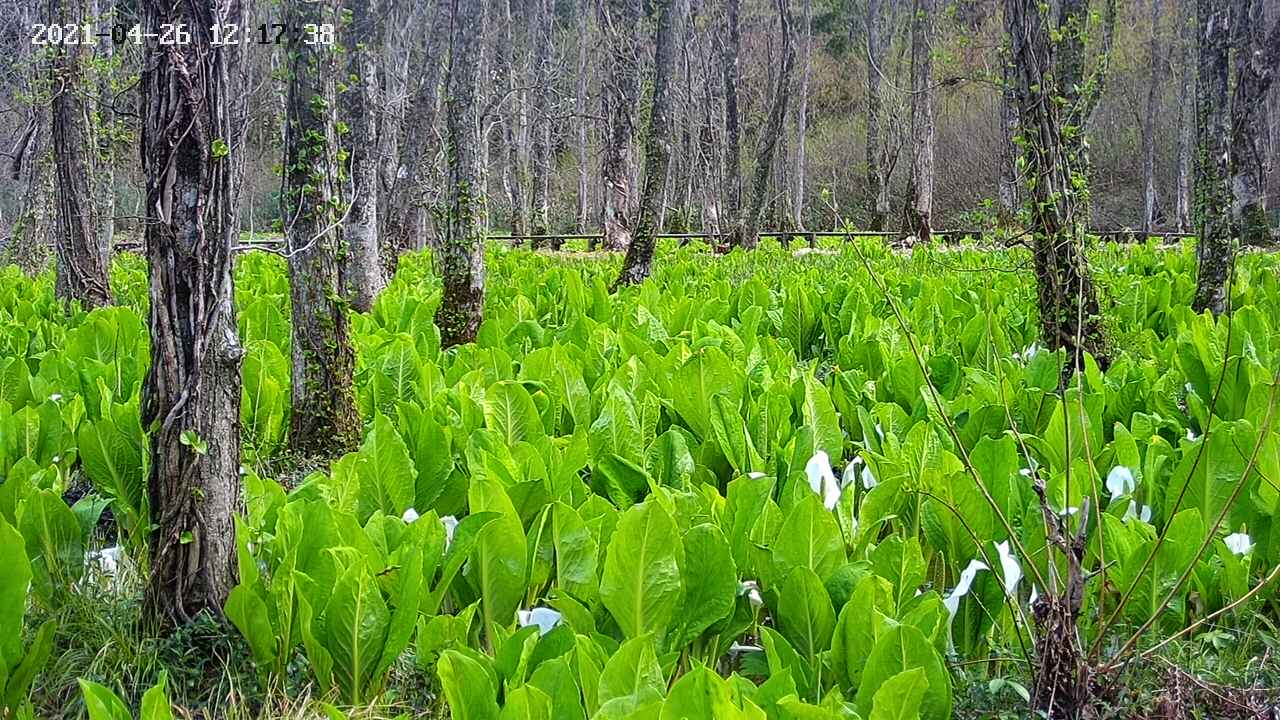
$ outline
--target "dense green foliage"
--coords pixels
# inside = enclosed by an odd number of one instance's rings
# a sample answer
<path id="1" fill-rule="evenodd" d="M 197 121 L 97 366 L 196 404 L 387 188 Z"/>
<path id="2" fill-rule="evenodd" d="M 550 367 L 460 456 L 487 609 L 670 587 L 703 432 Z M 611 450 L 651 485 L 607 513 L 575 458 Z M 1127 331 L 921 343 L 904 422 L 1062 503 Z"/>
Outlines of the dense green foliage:
<path id="1" fill-rule="evenodd" d="M 1087 588 L 1082 632 L 1110 652 L 1155 614 L 1150 639 L 1166 636 L 1239 600 L 1280 562 L 1280 431 L 1274 426 L 1280 290 L 1275 257 L 1249 254 L 1237 272 L 1234 316 L 1217 320 L 1189 312 L 1195 265 L 1191 252 L 1144 246 L 1099 248 L 1094 260 L 1116 358 L 1105 373 L 1092 364 L 1059 394 L 1061 357 L 1040 349 L 1025 253 L 918 249 L 909 258 L 861 241 L 832 254 L 736 253 L 710 263 L 699 251 L 666 249 L 651 281 L 613 296 L 606 291 L 617 261 L 492 250 L 486 317 L 476 344 L 442 353 L 433 319 L 440 287 L 426 256 L 410 257 L 372 312 L 353 321 L 364 445 L 320 471 L 299 474 L 282 455 L 289 408 L 289 293 L 282 261 L 269 255 L 245 255 L 237 266 L 239 320 L 244 346 L 245 513 L 238 525 L 240 583 L 225 607 L 267 683 L 281 682 L 297 663 L 336 702 L 360 706 L 384 691 L 389 669 L 407 655 L 439 688 L 457 718 L 945 718 L 951 713 L 955 662 L 1030 652 L 1030 602 L 1065 566 L 1047 547 L 1035 480 L 1072 528 L 1088 512 Z M 145 275 L 136 259 L 122 259 L 113 278 L 120 307 L 67 314 L 54 302 L 50 277 L 32 283 L 11 267 L 0 278 L 0 563 L 30 570 L 30 598 L 8 580 L 0 590 L 0 671 L 24 695 L 22 664 L 43 663 L 52 629 L 22 624 L 26 605 L 55 609 L 81 582 L 99 514 L 109 506 L 128 556 L 146 556 L 146 434 L 138 419 L 139 388 L 146 371 Z M 1272 593 L 1232 611 L 1276 614 Z M 61 494 L 84 479 L 94 490 L 69 508 Z"/>

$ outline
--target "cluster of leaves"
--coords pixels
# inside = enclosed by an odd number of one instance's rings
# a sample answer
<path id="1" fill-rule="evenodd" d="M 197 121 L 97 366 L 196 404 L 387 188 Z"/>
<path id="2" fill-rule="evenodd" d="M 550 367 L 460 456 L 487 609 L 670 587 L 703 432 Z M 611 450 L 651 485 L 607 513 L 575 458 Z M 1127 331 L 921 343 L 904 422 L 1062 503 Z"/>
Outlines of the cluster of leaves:
<path id="1" fill-rule="evenodd" d="M 920 250 L 908 259 L 860 242 L 837 254 L 796 257 L 772 250 L 709 261 L 692 250 L 669 251 L 650 282 L 615 295 L 606 290 L 614 265 L 493 250 L 485 320 L 476 344 L 442 352 L 433 318 L 441 293 L 427 257 L 409 256 L 370 314 L 354 316 L 359 406 L 368 426 L 363 447 L 297 483 L 246 475 L 247 514 L 238 525 L 240 581 L 226 607 L 266 678 L 279 680 L 301 656 L 318 685 L 346 704 L 378 697 L 390 669 L 406 657 L 438 679 L 457 717 L 948 717 L 952 698 L 948 661 L 1028 653 L 1028 604 L 1065 572 L 1046 546 L 1037 482 L 1051 508 L 1073 526 L 1089 515 L 1084 633 L 1093 639 L 1155 619 L 1158 631 L 1171 633 L 1232 605 L 1280 560 L 1272 519 L 1280 501 L 1280 434 L 1273 425 L 1280 289 L 1273 259 L 1253 255 L 1242 263 L 1232 319 L 1191 314 L 1194 258 L 1152 247 L 1103 248 L 1095 259 L 1119 355 L 1105 374 L 1090 363 L 1066 392 L 1058 392 L 1062 357 L 1039 348 L 1029 279 L 1014 271 L 1022 254 Z M 144 552 L 146 438 L 137 421 L 138 384 L 145 370 L 144 292 L 133 267 L 115 277 L 123 307 L 65 316 L 44 285 L 0 274 L 0 324 L 9 360 L 0 367 L 0 511 L 16 529 L 52 506 L 77 467 L 112 509 L 132 553 Z M 239 321 L 245 344 L 243 423 L 247 467 L 261 469 L 282 448 L 289 410 L 288 280 L 278 258 L 248 255 L 237 266 Z M 34 568 L 43 539 L 22 531 Z M 67 511 L 83 530 L 96 513 Z"/>

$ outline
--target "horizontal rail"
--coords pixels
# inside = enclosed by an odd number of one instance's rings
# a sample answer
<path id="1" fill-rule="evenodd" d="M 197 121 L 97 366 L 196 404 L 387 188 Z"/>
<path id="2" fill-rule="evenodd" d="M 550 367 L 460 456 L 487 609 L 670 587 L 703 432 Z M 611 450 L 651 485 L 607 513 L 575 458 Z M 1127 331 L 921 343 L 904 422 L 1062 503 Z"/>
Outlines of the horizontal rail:
<path id="1" fill-rule="evenodd" d="M 835 230 L 823 231 L 795 230 L 791 231 L 763 231 L 758 234 L 762 237 L 806 238 L 811 244 L 818 238 L 841 237 L 867 237 L 894 238 L 904 236 L 900 231 L 875 231 L 865 230 L 841 231 Z M 527 240 L 560 241 L 580 239 L 597 240 L 603 239 L 604 233 L 592 232 L 591 233 L 533 234 L 492 234 L 487 237 L 495 241 L 523 241 Z M 1128 229 L 1098 229 L 1088 231 L 1089 234 L 1109 239 L 1149 237 L 1162 239 L 1189 238 L 1197 237 L 1195 233 L 1170 231 L 1145 233 Z M 276 238 L 248 240 L 237 245 L 238 250 L 266 249 L 279 250 L 286 244 L 284 238 Z M 708 232 L 659 233 L 658 237 L 664 239 L 724 239 L 730 233 Z M 995 231 L 976 229 L 941 229 L 932 231 L 932 235 L 949 237 L 962 236 L 981 237 L 991 235 Z M 138 240 L 121 240 L 114 243 L 114 249 L 120 251 L 142 251 L 143 243 Z"/>

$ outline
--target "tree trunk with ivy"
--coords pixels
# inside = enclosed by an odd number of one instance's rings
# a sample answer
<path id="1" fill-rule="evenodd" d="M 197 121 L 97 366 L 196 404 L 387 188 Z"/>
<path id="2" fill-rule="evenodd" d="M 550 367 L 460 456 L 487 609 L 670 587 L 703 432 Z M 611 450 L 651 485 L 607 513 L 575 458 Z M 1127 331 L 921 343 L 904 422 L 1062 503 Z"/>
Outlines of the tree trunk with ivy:
<path id="1" fill-rule="evenodd" d="M 367 313 L 386 284 L 383 264 L 380 256 L 378 235 L 379 173 L 377 118 L 379 78 L 378 74 L 379 40 L 382 36 L 377 19 L 385 9 L 377 0 L 348 0 L 347 8 L 351 13 L 351 24 L 344 37 L 349 82 L 343 93 L 343 114 L 349 129 L 348 158 L 351 191 L 350 206 L 343 224 L 343 232 L 347 249 L 345 275 L 347 297 L 355 310 Z"/>
<path id="2" fill-rule="evenodd" d="M 444 291 L 434 320 L 440 329 L 442 347 L 449 347 L 474 341 L 482 320 L 485 289 L 484 247 L 488 226 L 482 187 L 480 183 L 482 159 L 479 152 L 480 117 L 477 91 L 485 22 L 485 0 L 456 0 L 446 92 L 448 194 L 444 241 L 440 250 L 439 259 Z"/>
<path id="3" fill-rule="evenodd" d="M 671 164 L 675 68 L 676 58 L 683 33 L 686 0 L 663 0 L 660 7 L 656 41 L 654 95 L 648 132 L 645 141 L 645 173 L 635 234 L 624 258 L 622 269 L 614 284 L 614 288 L 641 282 L 650 275 L 659 226 L 662 200 Z"/>
<path id="4" fill-rule="evenodd" d="M 228 112 L 234 90 L 228 74 L 240 46 L 212 45 L 208 27 L 243 22 L 241 3 L 177 3 L 143 0 L 143 29 L 156 33 L 164 25 L 184 25 L 192 30 L 190 44 L 146 44 L 142 66 L 142 160 L 146 186 L 145 249 L 149 267 L 151 362 L 143 387 L 141 412 L 150 440 L 149 508 L 153 525 L 150 540 L 151 567 L 145 605 L 161 625 L 184 624 L 204 612 L 220 613 L 235 580 L 234 515 L 240 511 L 240 456 L 241 350 L 234 313 L 232 255 L 237 233 L 238 176 L 232 152 L 241 152 L 245 123 Z"/>
<path id="5" fill-rule="evenodd" d="M 290 280 L 292 317 L 292 408 L 290 426 L 291 449 L 303 455 L 328 456 L 353 448 L 359 443 L 361 426 L 355 403 L 353 380 L 355 357 L 351 341 L 342 269 L 344 249 L 340 230 L 343 207 L 339 193 L 340 168 L 337 153 L 334 78 L 338 75 L 335 49 L 324 44 L 290 43 L 289 48 L 284 167 L 285 180 L 282 204 Z M 337 0 L 287 0 L 284 21 L 288 27 L 337 22 Z"/>
<path id="6" fill-rule="evenodd" d="M 102 245 L 92 187 L 95 166 L 93 155 L 96 144 L 89 122 L 91 104 L 85 100 L 90 94 L 90 86 L 84 75 L 90 47 L 85 44 L 57 44 L 51 46 L 51 102 L 53 165 L 55 173 L 57 230 L 54 243 L 56 262 L 55 294 L 63 302 L 77 301 L 87 309 L 111 304 L 111 296 L 108 274 L 109 248 Z M 89 9 L 85 0 L 50 0 L 49 10 L 51 23 L 81 26 L 89 20 Z"/>
<path id="7" fill-rule="evenodd" d="M 1089 352 L 1103 368 L 1109 362 L 1096 290 L 1086 258 L 1087 170 L 1083 129 L 1095 106 L 1105 77 L 1110 42 L 1104 34 L 1102 54 L 1089 80 L 1076 81 L 1084 75 L 1084 41 L 1070 21 L 1060 21 L 1057 33 L 1051 31 L 1046 13 L 1035 0 L 1006 0 L 1016 78 L 1016 96 L 1026 189 L 1026 205 L 1033 248 L 1042 339 L 1047 347 L 1067 351 L 1066 373 L 1083 368 L 1084 354 Z M 1063 9 L 1088 17 L 1088 3 L 1072 2 Z M 1088 91 L 1082 91 L 1080 83 L 1087 83 Z"/>
<path id="8" fill-rule="evenodd" d="M 934 175 L 934 124 L 932 98 L 932 48 L 933 0 L 914 0 L 911 33 L 912 104 L 911 115 L 913 154 L 910 197 L 906 214 L 906 231 L 922 243 L 931 240 Z"/>
<path id="9" fill-rule="evenodd" d="M 1193 307 L 1198 313 L 1208 310 L 1217 315 L 1226 311 L 1228 284 L 1235 259 L 1235 242 L 1232 234 L 1229 157 L 1230 120 L 1228 107 L 1229 97 L 1230 37 L 1228 6 L 1216 0 L 1197 0 L 1198 65 L 1196 99 L 1197 161 L 1195 201 L 1199 241 L 1197 246 L 1198 268 L 1197 284 Z"/>
<path id="10" fill-rule="evenodd" d="M 1067 361 L 1061 381 L 1064 385 L 1074 370 L 1082 369 L 1086 351 L 1105 367 L 1107 361 L 1100 309 L 1086 258 L 1083 204 L 1087 201 L 1082 139 L 1070 136 L 1080 128 L 1070 125 L 1072 118 L 1087 118 L 1093 95 L 1063 85 L 1082 72 L 1083 40 L 1068 33 L 1051 31 L 1047 10 L 1038 0 L 1005 0 L 1012 56 L 1026 192 L 1026 212 L 1035 268 L 1042 340 L 1050 349 L 1066 351 Z M 1090 701 L 1088 668 L 1079 633 L 1082 541 L 1070 542 L 1061 523 L 1049 522 L 1051 544 L 1066 555 L 1068 574 L 1054 585 L 1063 589 L 1047 592 L 1033 609 L 1036 632 L 1031 709 L 1041 717 L 1066 720 L 1081 718 Z M 1036 486 L 1047 521 L 1056 521 L 1057 515 L 1049 509 L 1040 483 Z M 1077 3 L 1071 8 L 1087 17 L 1087 8 Z"/>

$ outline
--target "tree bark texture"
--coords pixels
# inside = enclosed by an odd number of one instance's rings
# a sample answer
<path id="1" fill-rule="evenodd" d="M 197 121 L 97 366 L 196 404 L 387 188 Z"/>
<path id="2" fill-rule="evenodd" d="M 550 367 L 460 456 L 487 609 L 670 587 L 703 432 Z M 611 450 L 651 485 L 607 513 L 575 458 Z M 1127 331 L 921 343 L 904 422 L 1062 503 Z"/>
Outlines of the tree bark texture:
<path id="1" fill-rule="evenodd" d="M 342 227 L 346 247 L 345 291 L 353 309 L 367 313 L 387 283 L 380 254 L 378 231 L 379 173 L 377 114 L 379 106 L 379 82 L 378 63 L 381 34 L 377 19 L 385 9 L 378 0 L 347 0 L 347 8 L 351 13 L 351 24 L 344 37 L 349 82 L 343 94 L 342 105 L 351 140 L 349 152 L 350 205 Z"/>
<path id="2" fill-rule="evenodd" d="M 48 262 L 51 248 L 48 239 L 53 234 L 50 224 L 51 216 L 56 216 L 51 203 L 53 182 L 50 146 L 51 124 L 49 106 L 42 94 L 45 66 L 34 61 L 35 46 L 28 42 L 18 42 L 17 47 L 17 67 L 21 68 L 21 91 L 32 99 L 26 111 L 26 123 L 9 154 L 9 176 L 23 192 L 17 212 L 9 229 L 9 237 L 0 244 L 0 263 L 14 263 L 28 275 L 34 275 L 44 270 Z M 46 10 L 40 2 L 18 5 L 22 27 L 31 27 L 33 23 L 46 20 L 44 14 Z"/>
<path id="3" fill-rule="evenodd" d="M 1267 218 L 1266 176 L 1272 159 L 1269 153 L 1267 107 L 1269 92 L 1280 63 L 1280 19 L 1268 36 L 1262 0 L 1233 0 L 1234 92 L 1231 105 L 1231 163 L 1232 215 L 1236 231 L 1243 245 L 1260 246 L 1270 243 L 1271 233 Z"/>
<path id="4" fill-rule="evenodd" d="M 589 11 L 586 5 L 587 0 L 580 0 L 577 21 L 577 52 L 575 106 L 578 116 L 575 120 L 576 141 L 575 150 L 577 181 L 575 228 L 578 233 L 586 233 L 590 222 L 589 171 L 588 163 L 589 139 L 589 51 L 590 36 Z"/>
<path id="5" fill-rule="evenodd" d="M 212 46 L 207 28 L 241 20 L 241 3 L 173 3 L 161 0 L 143 0 L 144 30 L 157 33 L 163 24 L 183 24 L 191 29 L 191 44 L 146 44 L 142 66 L 142 159 L 146 185 L 145 245 L 150 275 L 150 312 L 151 361 L 142 394 L 142 420 L 150 439 L 149 507 L 153 525 L 150 542 L 151 568 L 145 604 L 161 624 L 186 623 L 203 611 L 219 613 L 236 579 L 233 516 L 240 511 L 240 449 L 241 357 L 233 300 L 232 248 L 237 238 L 238 177 L 231 152 L 241 150 L 244 127 L 228 110 L 233 91 L 228 71 L 240 46 Z"/>
<path id="6" fill-rule="evenodd" d="M 427 244 L 426 234 L 430 223 L 431 192 L 429 186 L 436 177 L 432 156 L 436 147 L 437 127 L 444 44 L 437 39 L 447 36 L 451 15 L 451 1 L 443 0 L 434 4 L 429 29 L 420 53 L 413 53 L 413 67 L 422 69 L 409 84 L 409 101 L 407 115 L 413 119 L 413 131 L 405 133 L 399 146 L 398 168 L 388 202 L 386 230 L 381 239 L 381 251 L 388 275 L 394 275 L 400 256 L 405 253 L 423 249 Z"/>
<path id="7" fill-rule="evenodd" d="M 740 113 L 738 99 L 739 62 L 741 41 L 739 0 L 726 0 L 726 42 L 722 61 L 725 99 L 724 110 L 725 145 L 725 188 L 724 215 L 730 225 L 730 245 L 741 245 L 741 212 L 742 202 Z"/>
<path id="8" fill-rule="evenodd" d="M 113 43 L 102 43 L 94 49 L 105 69 L 100 71 L 95 102 L 95 108 L 97 125 L 96 134 L 98 158 L 93 179 L 94 204 L 98 217 L 98 246 L 105 248 L 110 254 L 114 241 L 116 202 L 115 183 L 116 167 L 122 147 L 115 139 L 115 98 L 112 82 L 116 74 Z M 115 17 L 115 0 L 93 0 L 91 11 L 96 23 L 105 27 L 113 25 Z"/>
<path id="9" fill-rule="evenodd" d="M 742 248 L 753 249 L 758 245 L 760 226 L 765 206 L 769 177 L 772 171 L 775 152 L 782 134 L 795 60 L 792 24 L 788 0 L 777 0 L 777 9 L 781 30 L 781 62 L 768 114 L 764 125 L 760 130 L 756 151 L 756 160 L 749 203 L 740 222 L 741 232 L 740 241 Z"/>
<path id="10" fill-rule="evenodd" d="M 336 139 L 335 97 L 336 55 L 332 47 L 299 43 L 290 44 L 285 153 L 285 184 L 282 200 L 291 289 L 292 325 L 292 411 L 290 425 L 290 446 L 302 455 L 325 456 L 341 453 L 358 445 L 361 428 L 353 387 L 354 351 L 351 342 L 341 258 L 343 253 Z M 287 0 L 285 25 L 298 28 L 306 24 L 336 23 L 338 9 L 335 0 Z"/>
<path id="11" fill-rule="evenodd" d="M 882 73 L 888 49 L 890 37 L 885 11 L 887 0 L 867 0 L 866 13 L 866 50 L 868 59 L 867 80 L 866 153 L 869 216 L 868 229 L 878 232 L 883 230 L 890 212 L 890 190 L 889 183 L 891 170 L 888 155 L 887 139 L 883 123 L 883 106 Z"/>
<path id="12" fill-rule="evenodd" d="M 1163 51 L 1161 47 L 1159 26 L 1162 10 L 1162 0 L 1152 0 L 1149 46 L 1149 75 L 1146 102 L 1146 111 L 1143 118 L 1142 131 L 1143 172 L 1144 184 L 1144 206 L 1142 224 L 1143 234 L 1149 233 L 1154 229 L 1157 196 L 1155 176 L 1155 138 L 1156 120 L 1159 114 L 1161 76 L 1163 64 Z"/>
<path id="13" fill-rule="evenodd" d="M 807 165 L 806 158 L 806 137 L 808 130 L 808 106 L 812 68 L 813 25 L 812 10 L 812 0 L 802 0 L 802 15 L 801 19 L 802 51 L 800 82 L 796 115 L 796 137 L 795 160 L 793 170 L 792 227 L 799 232 L 804 228 L 803 216 L 805 204 L 805 185 Z"/>
<path id="14" fill-rule="evenodd" d="M 998 189 L 1000 204 L 1001 226 L 1010 226 L 1019 206 L 1019 190 L 1018 186 L 1017 151 L 1014 141 L 1018 131 L 1018 123 L 1016 87 L 1016 70 L 1013 65 L 1010 47 L 1006 44 L 1001 50 L 1002 82 L 1000 106 L 1000 123 L 1003 131 L 1000 144 L 1000 173 Z M 1006 10 L 1002 11 L 1006 42 L 1012 42 L 1011 14 Z"/>
<path id="15" fill-rule="evenodd" d="M 1197 249 L 1199 267 L 1193 308 L 1198 312 L 1208 310 L 1217 315 L 1227 310 L 1227 287 L 1234 264 L 1235 247 L 1231 224 L 1231 200 L 1229 183 L 1230 127 L 1229 107 L 1230 31 L 1228 5 L 1217 0 L 1197 0 L 1198 67 L 1196 97 L 1197 162 L 1196 179 L 1196 211 L 1199 242 Z"/>
<path id="16" fill-rule="evenodd" d="M 95 138 L 90 127 L 90 87 L 84 74 L 90 46 L 83 44 L 57 44 L 52 46 L 51 91 L 52 143 L 55 175 L 57 222 L 55 241 L 56 271 L 55 295 L 64 302 L 78 302 L 87 309 L 111 304 L 111 293 L 109 283 L 109 248 L 101 244 L 93 190 Z M 49 15 L 55 23 L 81 25 L 90 17 L 86 0 L 50 0 Z"/>
<path id="17" fill-rule="evenodd" d="M 1178 37 L 1180 45 L 1180 68 L 1181 78 L 1178 101 L 1178 143 L 1177 192 L 1175 212 L 1177 228 L 1181 233 L 1193 228 L 1192 177 L 1194 173 L 1193 159 L 1196 133 L 1195 83 L 1197 69 L 1196 0 L 1180 0 L 1181 10 Z"/>
<path id="18" fill-rule="evenodd" d="M 1067 359 L 1066 372 L 1083 367 L 1083 354 L 1088 351 L 1103 368 L 1108 363 L 1099 304 L 1085 254 L 1085 228 L 1079 187 L 1083 161 L 1077 151 L 1080 146 L 1069 141 L 1062 111 L 1072 112 L 1057 101 L 1069 94 L 1063 75 L 1055 77 L 1054 50 L 1046 18 L 1037 0 L 1006 0 L 1006 12 L 1010 12 L 1014 65 L 1017 70 L 1017 102 L 1028 196 L 1029 226 L 1032 235 L 1042 340 L 1051 349 L 1066 349 Z M 1063 702 L 1073 702 L 1068 694 Z"/>
<path id="19" fill-rule="evenodd" d="M 934 178 L 934 125 L 932 95 L 932 32 L 934 0 L 914 0 L 912 26 L 912 103 L 911 116 L 913 151 L 910 198 L 907 209 L 907 232 L 922 243 L 931 240 Z"/>
<path id="20" fill-rule="evenodd" d="M 642 282 L 651 272 L 664 188 L 671 166 L 675 62 L 683 31 L 687 0 L 661 0 L 656 41 L 654 94 L 648 132 L 645 141 L 645 157 L 644 178 L 635 234 L 626 252 L 620 274 L 614 284 L 614 288 Z"/>
<path id="21" fill-rule="evenodd" d="M 482 320 L 485 289 L 484 245 L 488 226 L 480 178 L 478 85 L 481 47 L 484 37 L 485 13 L 484 0 L 453 0 L 455 17 L 452 30 L 450 60 L 447 78 L 446 105 L 448 180 L 448 214 L 439 258 L 444 291 L 435 319 L 441 333 L 442 348 L 474 341 Z"/>
<path id="22" fill-rule="evenodd" d="M 532 175 L 531 184 L 532 235 L 537 236 L 550 235 L 550 179 L 552 158 L 551 137 L 552 122 L 550 117 L 553 91 L 551 86 L 555 75 L 553 59 L 554 0 L 533 0 L 533 82 L 531 164 Z M 548 242 L 535 237 L 532 246 L 536 249 Z M 551 240 L 552 249 L 558 249 L 559 240 Z"/>
<path id="23" fill-rule="evenodd" d="M 608 250 L 624 250 L 631 244 L 631 226 L 629 211 L 631 205 L 634 125 L 634 114 L 639 94 L 639 44 L 637 35 L 641 12 L 639 0 L 599 0 L 598 9 L 608 51 L 608 70 L 604 90 L 604 109 L 607 120 L 606 136 L 603 148 L 602 175 L 604 187 L 603 208 L 604 248 Z"/>

